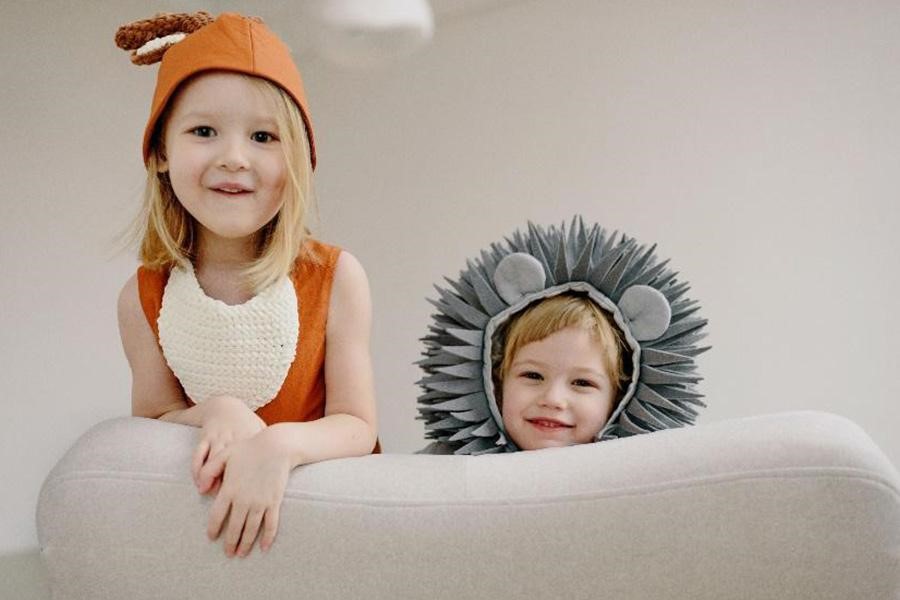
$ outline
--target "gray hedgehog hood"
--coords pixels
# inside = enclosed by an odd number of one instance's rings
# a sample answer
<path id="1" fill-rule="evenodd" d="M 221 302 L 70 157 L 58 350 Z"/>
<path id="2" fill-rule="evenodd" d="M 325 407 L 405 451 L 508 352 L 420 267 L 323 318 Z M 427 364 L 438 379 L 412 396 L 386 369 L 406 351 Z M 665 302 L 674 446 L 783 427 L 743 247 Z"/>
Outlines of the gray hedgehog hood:
<path id="1" fill-rule="evenodd" d="M 614 319 L 631 351 L 632 375 L 628 386 L 605 427 L 597 434 L 598 441 L 693 424 L 699 407 L 705 406 L 694 386 L 702 379 L 697 375 L 694 357 L 709 348 L 696 345 L 705 337 L 706 320 L 697 317 L 698 304 L 684 296 L 690 286 L 668 268 L 668 261 L 657 262 L 654 246 L 640 246 L 634 239 L 607 233 L 599 224 L 588 229 L 579 216 L 569 226 L 543 228 L 529 223 L 527 234 L 517 231 L 502 244 L 496 243 L 469 262 L 457 281 L 445 278 L 451 289 L 436 287 L 440 299 L 428 300 L 438 308 L 424 340 L 425 358 L 418 362 L 427 375 L 418 382 L 424 392 L 418 399 L 419 418 L 425 420 L 426 437 L 452 446 L 456 454 L 483 454 L 519 450 L 505 434 L 493 387 L 491 359 L 496 332 L 532 303 L 567 291 L 586 294 Z"/>

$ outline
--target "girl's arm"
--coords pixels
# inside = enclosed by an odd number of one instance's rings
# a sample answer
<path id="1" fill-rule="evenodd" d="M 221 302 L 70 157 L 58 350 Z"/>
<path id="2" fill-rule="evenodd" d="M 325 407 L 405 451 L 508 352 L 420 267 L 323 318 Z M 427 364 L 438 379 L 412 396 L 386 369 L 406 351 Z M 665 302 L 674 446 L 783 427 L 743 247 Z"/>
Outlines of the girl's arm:
<path id="1" fill-rule="evenodd" d="M 288 454 L 292 467 L 334 458 L 365 455 L 371 452 L 376 442 L 377 421 L 370 347 L 371 323 L 371 304 L 368 281 L 364 270 L 356 258 L 347 252 L 342 252 L 337 263 L 330 302 L 326 333 L 325 383 L 326 393 L 325 416 L 317 421 L 302 423 L 281 423 L 271 426 L 266 434 Z"/>
<path id="2" fill-rule="evenodd" d="M 199 482 L 201 488 L 224 472 L 222 486 L 210 511 L 208 534 L 212 540 L 223 534 L 226 554 L 247 555 L 260 531 L 260 546 L 264 551 L 272 544 L 277 530 L 279 508 L 289 472 L 295 466 L 334 458 L 365 455 L 371 452 L 376 442 L 376 414 L 370 350 L 371 306 L 368 283 L 364 270 L 355 257 L 343 251 L 337 263 L 330 302 L 326 338 L 325 382 L 326 386 L 325 417 L 312 422 L 274 424 L 250 439 L 235 445 L 212 457 L 201 471 Z"/>
<path id="3" fill-rule="evenodd" d="M 127 281 L 118 298 L 118 317 L 121 341 L 132 372 L 132 415 L 205 428 L 192 459 L 192 472 L 196 481 L 201 467 L 207 459 L 234 441 L 250 437 L 265 428 L 265 423 L 239 399 L 223 396 L 195 405 L 189 404 L 177 379 L 167 364 L 154 334 L 147 321 L 140 303 L 136 274 Z M 199 490 L 206 493 L 212 485 L 212 481 L 207 488 Z"/>

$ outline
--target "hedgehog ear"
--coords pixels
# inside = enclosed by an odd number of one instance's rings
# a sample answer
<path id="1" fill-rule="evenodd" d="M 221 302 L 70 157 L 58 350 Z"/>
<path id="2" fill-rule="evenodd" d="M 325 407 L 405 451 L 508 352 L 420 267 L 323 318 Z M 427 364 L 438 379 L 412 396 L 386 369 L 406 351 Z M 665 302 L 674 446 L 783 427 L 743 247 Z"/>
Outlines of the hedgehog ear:
<path id="1" fill-rule="evenodd" d="M 628 322 L 630 331 L 637 341 L 647 341 L 656 339 L 663 335 L 668 328 L 671 320 L 671 308 L 665 296 L 658 290 L 652 287 L 644 285 L 636 285 L 626 289 L 617 305 Z"/>
<path id="2" fill-rule="evenodd" d="M 542 265 L 539 260 L 527 253 L 517 252 L 505 256 L 496 267 L 493 277 L 494 283 L 499 295 L 507 304 L 511 305 L 517 302 L 527 294 L 543 290 L 546 282 L 546 276 Z"/>

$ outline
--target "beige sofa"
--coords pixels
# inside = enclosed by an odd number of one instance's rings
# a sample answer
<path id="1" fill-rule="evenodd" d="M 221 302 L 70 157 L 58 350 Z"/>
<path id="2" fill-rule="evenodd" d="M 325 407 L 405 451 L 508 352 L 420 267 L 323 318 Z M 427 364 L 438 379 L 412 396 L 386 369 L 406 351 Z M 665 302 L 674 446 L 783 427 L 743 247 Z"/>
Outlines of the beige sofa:
<path id="1" fill-rule="evenodd" d="M 294 470 L 285 496 L 279 535 L 269 554 L 228 560 L 219 545 L 205 540 L 205 522 L 210 499 L 198 497 L 189 476 L 189 460 L 196 432 L 188 427 L 137 418 L 116 419 L 99 424 L 84 435 L 50 473 L 42 490 L 37 515 L 40 542 L 55 599 L 233 598 L 308 599 L 616 598 L 739 599 L 743 598 L 900 599 L 900 475 L 862 430 L 843 417 L 804 411 L 740 419 L 583 446 L 504 455 L 470 456 L 385 455 L 331 461 Z"/>

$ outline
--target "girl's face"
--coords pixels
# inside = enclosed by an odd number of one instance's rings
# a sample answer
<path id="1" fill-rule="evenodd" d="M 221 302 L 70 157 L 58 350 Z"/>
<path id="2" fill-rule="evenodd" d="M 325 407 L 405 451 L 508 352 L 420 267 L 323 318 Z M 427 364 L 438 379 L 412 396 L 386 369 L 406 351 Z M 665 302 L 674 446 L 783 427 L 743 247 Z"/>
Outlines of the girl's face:
<path id="1" fill-rule="evenodd" d="M 176 197 L 197 222 L 200 242 L 205 243 L 221 238 L 231 240 L 250 238 L 276 215 L 281 208 L 287 172 L 271 101 L 244 76 L 220 71 L 200 75 L 188 82 L 177 94 L 164 131 L 165 159 L 160 162 L 160 172 L 167 171 Z"/>
<path id="2" fill-rule="evenodd" d="M 586 329 L 572 325 L 542 339 L 522 346 L 516 353 L 502 382 L 502 419 L 507 433 L 522 450 L 529 450 L 585 443 L 593 441 L 610 416 L 615 400 L 609 376 L 603 362 L 603 348 Z"/>

